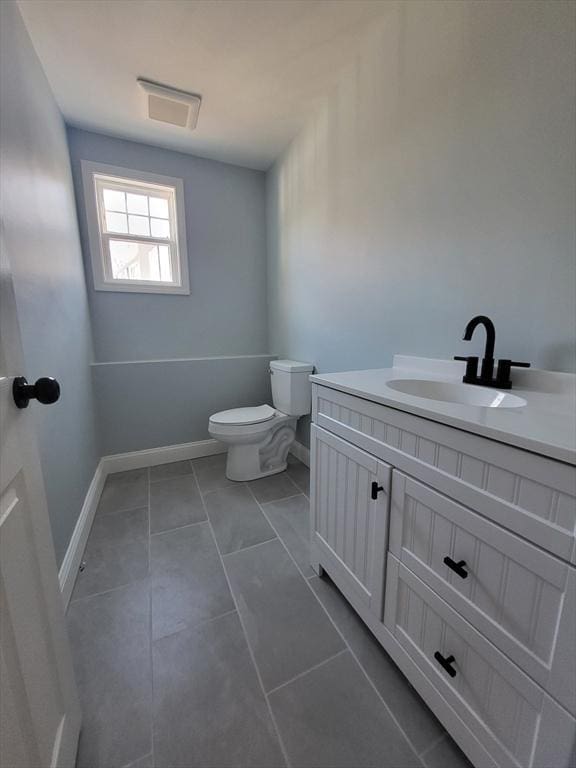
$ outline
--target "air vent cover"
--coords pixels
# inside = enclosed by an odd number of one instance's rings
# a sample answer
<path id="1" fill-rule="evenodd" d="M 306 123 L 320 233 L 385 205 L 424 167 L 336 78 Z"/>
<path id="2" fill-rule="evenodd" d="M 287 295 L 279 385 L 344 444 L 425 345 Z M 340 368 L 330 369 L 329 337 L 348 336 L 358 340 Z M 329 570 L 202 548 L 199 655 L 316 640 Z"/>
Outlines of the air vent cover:
<path id="1" fill-rule="evenodd" d="M 138 83 L 145 93 L 147 116 L 151 119 L 194 130 L 197 124 L 199 110 L 201 102 L 201 96 L 165 86 L 138 77 Z"/>

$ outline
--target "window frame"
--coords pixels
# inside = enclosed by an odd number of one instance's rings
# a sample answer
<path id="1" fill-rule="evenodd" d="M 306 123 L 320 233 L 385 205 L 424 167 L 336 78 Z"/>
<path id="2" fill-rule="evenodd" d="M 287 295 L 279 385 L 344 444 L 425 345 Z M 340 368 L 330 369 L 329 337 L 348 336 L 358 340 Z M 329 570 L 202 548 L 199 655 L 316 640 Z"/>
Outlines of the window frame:
<path id="1" fill-rule="evenodd" d="M 166 294 L 190 294 L 185 220 L 184 189 L 182 179 L 116 166 L 83 160 L 81 164 L 88 235 L 88 242 L 95 291 Z M 106 233 L 104 222 L 105 214 L 99 181 L 99 177 L 107 179 L 113 187 L 115 182 L 125 190 L 129 186 L 133 192 L 150 194 L 150 186 L 160 187 L 156 196 L 168 198 L 170 209 L 170 221 L 175 220 L 175 231 L 169 239 L 124 233 Z M 170 283 L 160 281 L 117 279 L 111 277 L 111 261 L 108 243 L 110 239 L 170 246 L 172 273 L 179 276 L 178 282 Z M 166 187 L 173 189 L 173 195 L 166 192 Z"/>

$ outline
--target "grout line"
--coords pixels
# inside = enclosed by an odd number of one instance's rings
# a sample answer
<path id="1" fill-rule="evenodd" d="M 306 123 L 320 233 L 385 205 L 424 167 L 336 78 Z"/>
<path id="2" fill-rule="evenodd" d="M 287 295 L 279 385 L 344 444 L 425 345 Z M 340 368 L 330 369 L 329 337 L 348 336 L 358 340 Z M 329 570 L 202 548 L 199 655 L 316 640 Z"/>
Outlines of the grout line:
<path id="1" fill-rule="evenodd" d="M 433 750 L 438 744 L 444 740 L 447 735 L 447 731 L 443 731 L 439 736 L 420 752 L 419 756 L 422 761 L 424 756 Z"/>
<path id="2" fill-rule="evenodd" d="M 155 480 L 150 479 L 149 483 L 150 485 L 162 482 L 170 481 L 180 479 L 185 477 L 189 477 L 193 473 L 192 470 L 189 472 L 183 473 L 171 476 L 159 478 Z M 156 466 L 162 466 L 160 465 L 153 465 Z"/>
<path id="3" fill-rule="evenodd" d="M 158 642 L 176 635 L 182 632 L 197 630 L 205 625 L 223 618 L 232 614 L 238 614 L 236 607 L 230 610 L 216 616 L 202 620 L 196 623 L 186 625 L 180 628 L 159 637 L 153 638 L 152 643 L 153 645 Z"/>
<path id="4" fill-rule="evenodd" d="M 235 550 L 231 552 L 221 554 L 221 558 L 226 558 L 239 553 L 251 550 L 277 540 L 277 536 L 273 530 L 273 532 L 275 535 L 271 538 L 264 541 L 253 544 L 246 547 Z"/>
<path id="5" fill-rule="evenodd" d="M 267 692 L 268 697 L 285 687 L 314 671 L 322 667 L 343 654 L 349 653 L 348 647 L 343 649 L 306 670 L 296 675 L 292 678 L 284 682 Z"/>
<path id="6" fill-rule="evenodd" d="M 149 592 L 149 631 L 150 663 L 151 706 L 150 719 L 150 738 L 152 762 L 153 767 L 155 764 L 154 725 L 155 704 L 154 685 L 154 669 L 153 646 L 153 626 L 152 603 L 151 560 L 151 546 L 152 542 L 151 537 L 151 473 L 150 468 L 147 468 L 148 492 L 148 529 L 149 533 L 148 540 L 148 564 L 149 584 L 148 588 Z"/>
<path id="7" fill-rule="evenodd" d="M 284 542 L 282 537 L 264 508 L 267 504 L 261 504 L 256 498 L 252 490 L 248 488 L 253 497 L 265 518 L 276 534 L 277 537 L 288 554 L 290 558 L 297 568 L 302 577 L 306 580 L 314 576 L 306 576 Z"/>
<path id="8" fill-rule="evenodd" d="M 261 506 L 265 506 L 282 502 L 291 499 L 296 498 L 299 496 L 305 496 L 304 492 L 299 491 L 298 493 L 285 497 L 268 501 L 269 502 L 258 502 Z"/>
<path id="9" fill-rule="evenodd" d="M 388 705 L 385 701 L 372 680 L 360 662 L 356 654 L 351 647 L 343 633 L 337 625 L 326 608 L 321 601 L 312 587 L 308 579 L 302 573 L 296 561 L 281 537 L 277 536 L 279 540 L 290 558 L 302 576 L 305 582 L 343 642 L 345 646 L 351 654 L 363 674 L 381 702 L 385 709 L 419 762 L 422 763 L 419 755 L 414 746 Z M 265 516 L 267 517 L 261 504 L 256 500 Z"/>
<path id="10" fill-rule="evenodd" d="M 70 601 L 69 605 L 93 598 L 109 594 L 129 587 L 144 581 L 148 579 L 148 576 L 146 576 L 117 586 L 109 589 L 75 598 Z"/>
<path id="11" fill-rule="evenodd" d="M 182 530 L 182 529 L 199 525 L 206 523 L 208 519 L 190 523 L 180 526 L 178 526 L 161 531 L 153 532 L 150 533 L 150 536 L 157 536 L 172 532 L 173 531 Z"/>
<path id="12" fill-rule="evenodd" d="M 134 506 L 126 508 L 115 510 L 111 510 L 104 512 L 96 510 L 94 517 L 94 519 L 99 518 L 106 517 L 114 515 L 121 514 L 146 508 L 147 504 L 145 503 L 138 506 Z"/>
<path id="13" fill-rule="evenodd" d="M 227 583 L 233 602 L 236 608 L 241 628 L 243 632 L 249 654 L 261 689 L 282 754 L 287 768 L 291 768 L 291 763 L 285 746 L 280 733 L 277 722 L 268 699 L 256 660 L 248 638 L 246 628 L 233 591 L 232 587 L 224 562 L 223 557 L 220 551 L 212 525 L 208 517 L 208 522 L 210 529 Z M 202 494 L 200 495 L 207 515 L 207 511 Z"/>

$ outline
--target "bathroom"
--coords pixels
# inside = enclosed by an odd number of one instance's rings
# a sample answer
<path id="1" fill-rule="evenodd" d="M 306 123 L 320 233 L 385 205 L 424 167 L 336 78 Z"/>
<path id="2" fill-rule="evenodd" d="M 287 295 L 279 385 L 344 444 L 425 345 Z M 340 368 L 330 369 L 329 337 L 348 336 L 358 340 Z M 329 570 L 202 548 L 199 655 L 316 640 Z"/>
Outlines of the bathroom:
<path id="1" fill-rule="evenodd" d="M 1 0 L 0 5 L 0 479 L 1 610 L 0 763 L 7 768 L 365 768 L 574 768 L 576 757 L 576 3 L 566 0 Z"/>

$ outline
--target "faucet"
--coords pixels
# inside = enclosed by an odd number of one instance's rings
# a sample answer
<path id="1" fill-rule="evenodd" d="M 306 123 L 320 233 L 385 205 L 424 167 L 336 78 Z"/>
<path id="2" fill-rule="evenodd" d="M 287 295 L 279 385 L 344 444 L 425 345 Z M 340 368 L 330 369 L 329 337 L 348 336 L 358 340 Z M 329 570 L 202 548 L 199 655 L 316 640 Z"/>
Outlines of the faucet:
<path id="1" fill-rule="evenodd" d="M 510 389 L 512 385 L 510 374 L 512 366 L 528 368 L 532 364 L 521 362 L 515 362 L 504 358 L 498 362 L 496 377 L 493 378 L 494 372 L 495 327 L 491 319 L 483 315 L 477 315 L 468 322 L 462 340 L 470 341 L 476 328 L 480 325 L 484 326 L 486 333 L 486 343 L 484 355 L 481 365 L 481 372 L 478 376 L 478 366 L 479 358 L 475 356 L 455 356 L 455 360 L 466 361 L 466 371 L 463 379 L 464 383 L 480 385 L 497 388 Z"/>

